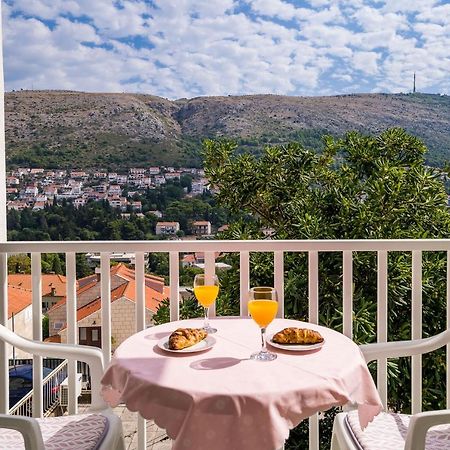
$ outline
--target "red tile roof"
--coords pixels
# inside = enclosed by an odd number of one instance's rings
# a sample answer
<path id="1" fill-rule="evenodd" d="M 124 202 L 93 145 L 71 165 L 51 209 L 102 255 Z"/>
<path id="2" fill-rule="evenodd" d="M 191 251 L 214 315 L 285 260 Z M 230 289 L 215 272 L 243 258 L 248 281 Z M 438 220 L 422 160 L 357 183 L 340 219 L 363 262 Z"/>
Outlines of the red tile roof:
<path id="1" fill-rule="evenodd" d="M 51 295 L 53 287 L 55 290 L 55 296 L 66 296 L 66 277 L 62 275 L 52 274 L 42 274 L 41 278 L 42 282 L 42 295 L 44 296 Z M 30 290 L 32 289 L 32 278 L 31 274 L 8 274 L 8 284 Z"/>
<path id="2" fill-rule="evenodd" d="M 194 254 L 186 254 L 182 259 L 183 262 L 189 263 L 193 263 L 197 260 L 196 259 Z"/>
<path id="3" fill-rule="evenodd" d="M 156 226 L 174 226 L 179 225 L 179 222 L 157 222 Z"/>
<path id="4" fill-rule="evenodd" d="M 57 335 L 50 336 L 44 339 L 44 342 L 50 342 L 57 343 L 61 343 L 61 336 L 57 334 Z"/>
<path id="5" fill-rule="evenodd" d="M 135 271 L 121 263 L 111 268 L 110 275 L 122 278 L 124 282 L 111 291 L 111 302 L 123 297 L 127 298 L 131 301 L 136 302 L 136 292 Z M 163 278 L 147 274 L 145 276 L 145 298 L 146 308 L 155 313 L 158 306 L 161 301 L 170 296 L 170 288 L 165 286 Z M 77 310 L 77 322 L 92 314 L 101 308 L 101 297 L 97 297 L 90 302 Z M 87 291 L 99 283 L 96 274 L 79 280 L 81 287 L 77 290 L 77 294 Z M 50 311 L 66 303 L 66 298 L 64 297 L 50 309 Z"/>
<path id="6" fill-rule="evenodd" d="M 8 318 L 12 318 L 12 314 L 17 314 L 24 309 L 32 304 L 32 294 L 31 290 L 21 288 L 16 286 L 8 285 Z"/>
<path id="7" fill-rule="evenodd" d="M 194 221 L 193 224 L 193 226 L 207 226 L 212 224 L 208 221 Z"/>
<path id="8" fill-rule="evenodd" d="M 77 322 L 97 311 L 101 308 L 101 297 L 98 298 L 77 310 Z M 126 284 L 124 284 L 111 291 L 111 302 L 112 302 L 122 297 L 126 287 Z"/>
<path id="9" fill-rule="evenodd" d="M 135 281 L 135 271 L 129 268 L 121 263 L 111 268 L 111 276 L 116 275 L 127 281 Z M 160 293 L 164 292 L 163 291 L 164 285 L 164 279 L 155 275 L 145 274 L 145 282 L 146 286 L 151 288 Z"/>

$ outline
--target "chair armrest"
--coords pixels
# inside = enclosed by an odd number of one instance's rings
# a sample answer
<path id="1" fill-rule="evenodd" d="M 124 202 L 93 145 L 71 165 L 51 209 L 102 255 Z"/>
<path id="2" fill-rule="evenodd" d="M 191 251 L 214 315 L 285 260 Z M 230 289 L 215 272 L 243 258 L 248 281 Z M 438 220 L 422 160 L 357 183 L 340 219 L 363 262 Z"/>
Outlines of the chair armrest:
<path id="1" fill-rule="evenodd" d="M 450 330 L 447 330 L 439 334 L 428 338 L 413 340 L 370 344 L 360 345 L 359 347 L 363 354 L 366 362 L 384 358 L 394 358 L 408 356 L 417 355 L 433 351 L 449 343 L 450 343 Z"/>
<path id="2" fill-rule="evenodd" d="M 99 348 L 88 346 L 53 343 L 44 343 L 30 340 L 22 337 L 12 332 L 4 326 L 0 324 L 0 340 L 4 340 L 11 345 L 32 354 L 46 357 L 50 357 L 81 361 L 86 363 L 90 366 L 92 399 L 92 408 L 104 408 L 106 404 L 102 400 L 100 394 L 101 386 L 100 381 L 103 375 L 104 369 L 104 363 L 103 354 Z"/>
<path id="3" fill-rule="evenodd" d="M 44 448 L 44 444 L 40 428 L 38 423 L 35 419 L 27 417 L 0 414 L 0 428 L 6 428 L 15 430 L 19 432 L 23 435 L 26 450 L 41 450 Z"/>
<path id="4" fill-rule="evenodd" d="M 415 414 L 411 418 L 406 437 L 405 446 L 405 450 L 425 450 L 425 445 L 426 435 L 429 428 L 438 425 L 450 423 L 450 409 L 445 410 L 432 411 Z"/>

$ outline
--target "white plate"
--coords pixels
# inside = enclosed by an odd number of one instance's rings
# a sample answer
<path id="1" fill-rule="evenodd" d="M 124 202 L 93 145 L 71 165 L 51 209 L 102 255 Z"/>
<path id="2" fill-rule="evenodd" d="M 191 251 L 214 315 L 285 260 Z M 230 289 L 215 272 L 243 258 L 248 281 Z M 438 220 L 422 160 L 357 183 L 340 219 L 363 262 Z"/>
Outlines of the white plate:
<path id="1" fill-rule="evenodd" d="M 298 344 L 279 344 L 272 341 L 274 334 L 272 334 L 267 336 L 266 341 L 267 343 L 276 348 L 277 348 L 288 351 L 308 351 L 317 349 L 321 348 L 324 344 L 325 340 L 319 343 L 315 344 L 308 344 L 304 345 Z"/>
<path id="2" fill-rule="evenodd" d="M 209 335 L 204 339 L 195 345 L 179 350 L 173 350 L 169 348 L 169 335 L 159 340 L 157 344 L 159 348 L 163 350 L 168 352 L 179 353 L 192 353 L 204 351 L 211 348 L 215 345 L 216 341 L 214 337 Z"/>

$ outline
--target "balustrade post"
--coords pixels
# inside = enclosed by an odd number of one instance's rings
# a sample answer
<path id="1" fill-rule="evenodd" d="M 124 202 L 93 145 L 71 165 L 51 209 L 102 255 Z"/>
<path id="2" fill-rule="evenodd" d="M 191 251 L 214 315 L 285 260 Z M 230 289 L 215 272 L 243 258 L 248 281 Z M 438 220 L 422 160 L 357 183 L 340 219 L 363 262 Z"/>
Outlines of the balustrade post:
<path id="1" fill-rule="evenodd" d="M 213 277 L 215 273 L 215 256 L 214 252 L 205 252 L 205 267 L 204 271 L 205 275 L 205 279 L 209 282 L 211 282 Z M 216 315 L 216 306 L 215 301 L 209 308 L 209 317 L 215 317 Z"/>
<path id="2" fill-rule="evenodd" d="M 249 255 L 249 251 L 240 251 L 240 264 L 239 268 L 240 272 L 240 316 L 247 317 L 248 315 L 248 294 L 250 287 L 250 274 Z"/>
<path id="3" fill-rule="evenodd" d="M 379 251 L 377 254 L 377 332 L 377 342 L 387 342 L 387 334 L 388 322 L 387 318 L 388 310 L 388 306 L 387 302 L 388 298 L 388 256 L 387 251 Z M 387 358 L 377 360 L 377 386 L 383 406 L 387 408 Z"/>
<path id="4" fill-rule="evenodd" d="M 169 260 L 170 284 L 170 321 L 174 321 L 179 320 L 179 263 L 179 252 L 170 252 L 169 256 Z"/>
<path id="5" fill-rule="evenodd" d="M 78 344 L 77 309 L 76 282 L 76 254 L 72 252 L 66 254 L 66 269 L 67 291 L 66 315 L 67 317 L 67 342 L 70 344 Z M 68 403 L 68 412 L 72 415 L 77 413 L 78 409 L 77 386 L 77 361 L 68 361 L 68 384 L 69 388 Z"/>
<path id="6" fill-rule="evenodd" d="M 42 289 L 41 266 L 41 254 L 33 252 L 31 255 L 32 289 L 32 318 L 33 340 L 38 341 L 42 341 Z M 42 374 L 43 370 L 42 357 L 37 355 L 33 355 L 33 392 L 32 407 L 33 417 L 43 417 L 43 397 Z"/>
<path id="7" fill-rule="evenodd" d="M 318 324 L 319 318 L 319 307 L 318 305 L 319 299 L 318 295 L 319 291 L 318 256 L 318 251 L 308 251 L 308 313 L 309 315 L 308 319 L 310 323 Z M 318 413 L 309 418 L 309 450 L 319 450 L 319 420 Z"/>
<path id="8" fill-rule="evenodd" d="M 110 265 L 110 253 L 102 252 L 100 257 L 101 263 L 100 267 L 101 273 L 101 342 L 105 364 L 108 364 L 111 358 L 111 296 Z"/>
<path id="9" fill-rule="evenodd" d="M 136 331 L 138 332 L 145 329 L 146 323 L 145 294 L 145 260 L 143 252 L 136 252 L 135 257 L 135 269 L 136 283 L 135 287 L 136 291 L 136 304 L 135 315 Z M 139 414 L 138 415 L 138 450 L 145 450 L 146 448 L 147 440 L 146 419 Z"/>
<path id="10" fill-rule="evenodd" d="M 6 414 L 9 410 L 9 373 L 8 354 L 9 346 L 4 341 L 0 341 L 0 414 Z M 7 257 L 7 253 L 2 252 L 0 255 L 0 323 L 8 328 L 8 286 Z"/>
<path id="11" fill-rule="evenodd" d="M 418 250 L 414 250 L 412 253 L 412 315 L 412 339 L 418 339 L 422 338 L 422 252 Z M 422 411 L 422 355 L 416 355 L 412 357 L 412 373 L 411 378 L 412 400 L 412 406 L 411 410 L 413 415 Z"/>

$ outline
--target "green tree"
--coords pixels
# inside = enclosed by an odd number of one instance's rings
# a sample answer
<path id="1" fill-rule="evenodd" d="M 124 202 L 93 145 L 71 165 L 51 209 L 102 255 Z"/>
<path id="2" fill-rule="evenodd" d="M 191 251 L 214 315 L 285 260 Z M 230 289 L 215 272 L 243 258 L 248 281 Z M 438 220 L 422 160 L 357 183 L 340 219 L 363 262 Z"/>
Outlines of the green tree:
<path id="1" fill-rule="evenodd" d="M 165 278 L 165 282 L 168 283 L 169 281 L 169 259 L 167 253 L 155 253 L 151 252 L 153 253 L 149 253 L 148 264 L 148 272 Z"/>
<path id="2" fill-rule="evenodd" d="M 211 183 L 219 190 L 217 202 L 235 213 L 244 213 L 242 220 L 231 227 L 227 234 L 228 238 L 262 238 L 260 228 L 266 227 L 274 229 L 274 238 L 289 239 L 390 239 L 449 238 L 450 216 L 446 207 L 447 198 L 440 171 L 424 164 L 425 147 L 421 141 L 399 129 L 390 129 L 377 136 L 366 136 L 352 131 L 340 139 L 326 137 L 321 155 L 306 149 L 298 143 L 265 148 L 260 158 L 247 154 L 238 154 L 234 142 L 226 141 L 205 141 L 205 171 Z M 359 252 L 354 255 L 353 266 L 354 292 L 354 337 L 357 342 L 370 342 L 375 339 L 376 307 L 376 254 L 368 252 Z M 389 257 L 388 295 L 389 299 L 389 340 L 409 339 L 411 334 L 410 312 L 411 296 L 411 253 L 392 252 Z M 423 319 L 425 337 L 445 328 L 445 254 L 435 252 L 423 254 Z M 329 253 L 319 255 L 320 294 L 320 322 L 337 330 L 342 330 L 342 254 Z M 285 310 L 288 317 L 307 318 L 307 257 L 303 254 L 287 254 L 285 258 L 286 279 Z M 430 408 L 443 408 L 445 399 L 444 366 L 441 353 L 426 359 L 424 363 L 424 400 Z M 409 411 L 409 379 L 408 360 L 393 360 L 390 365 L 389 399 L 394 409 Z M 251 254 L 252 277 L 260 283 L 273 283 L 272 255 Z M 289 448 L 296 448 L 295 439 L 305 439 L 304 428 L 293 433 Z"/>
<path id="3" fill-rule="evenodd" d="M 54 256 L 53 254 L 52 271 L 56 274 L 62 274 L 64 273 L 62 268 L 60 259 L 58 254 L 55 254 Z"/>
<path id="4" fill-rule="evenodd" d="M 43 339 L 46 339 L 48 336 L 49 338 L 49 318 L 47 315 L 43 315 L 42 320 L 42 335 Z"/>
<path id="5" fill-rule="evenodd" d="M 83 278 L 87 276 L 92 274 L 94 272 L 92 268 L 89 266 L 85 254 L 78 254 L 77 252 L 76 257 L 76 275 L 77 279 Z"/>
<path id="6" fill-rule="evenodd" d="M 15 254 L 17 255 L 12 255 L 8 257 L 8 273 L 12 274 L 15 273 L 20 273 L 31 274 L 31 258 L 26 254 Z"/>

